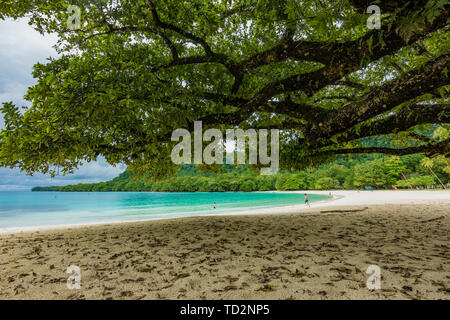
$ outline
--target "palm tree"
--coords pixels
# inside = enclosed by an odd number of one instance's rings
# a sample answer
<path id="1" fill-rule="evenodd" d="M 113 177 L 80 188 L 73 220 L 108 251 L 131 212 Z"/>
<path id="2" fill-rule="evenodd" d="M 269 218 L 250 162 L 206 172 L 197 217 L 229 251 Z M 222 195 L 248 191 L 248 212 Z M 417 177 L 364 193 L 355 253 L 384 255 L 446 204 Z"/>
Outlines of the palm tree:
<path id="1" fill-rule="evenodd" d="M 408 185 L 410 189 L 413 189 L 412 185 L 408 182 L 407 178 L 403 172 L 401 173 L 404 179 L 404 180 Z"/>
<path id="2" fill-rule="evenodd" d="M 433 163 L 432 159 L 426 157 L 421 161 L 421 165 L 424 167 L 428 168 L 433 175 L 435 176 L 440 183 L 444 189 L 446 189 L 445 186 L 440 179 L 435 173 L 432 169 L 433 165 Z"/>

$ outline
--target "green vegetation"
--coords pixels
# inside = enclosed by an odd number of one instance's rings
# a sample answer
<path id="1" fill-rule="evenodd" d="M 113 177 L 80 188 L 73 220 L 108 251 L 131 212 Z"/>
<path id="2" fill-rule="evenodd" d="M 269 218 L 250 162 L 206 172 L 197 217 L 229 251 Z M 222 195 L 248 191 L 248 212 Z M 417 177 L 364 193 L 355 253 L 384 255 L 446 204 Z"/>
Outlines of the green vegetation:
<path id="1" fill-rule="evenodd" d="M 33 75 L 36 79 L 24 98 L 33 104 L 23 109 L 7 101 L 0 109 L 4 116 L 5 127 L 0 134 L 0 166 L 18 168 L 30 173 L 71 172 L 84 162 L 104 157 L 109 164 L 124 163 L 130 172 L 146 177 L 164 178 L 173 177 L 180 168 L 170 160 L 172 146 L 171 135 L 178 127 L 192 131 L 194 121 L 202 121 L 204 129 L 280 129 L 280 169 L 301 170 L 336 160 L 339 155 L 381 153 L 400 156 L 419 152 L 429 156 L 450 155 L 450 138 L 428 139 L 420 133 L 434 125 L 449 129 L 450 116 L 448 68 L 450 64 L 449 2 L 444 0 L 407 0 L 385 1 L 350 0 L 235 0 L 231 1 L 191 0 L 1 0 L 0 5 L 0 20 L 26 17 L 32 27 L 42 33 L 51 33 L 58 37 L 58 57 L 35 65 Z M 378 187 L 387 187 L 403 177 L 383 169 L 382 160 L 372 162 L 360 165 L 346 175 L 347 167 L 333 167 L 333 175 L 323 174 L 324 168 L 313 171 L 299 171 L 288 177 L 277 176 L 279 188 L 361 186 L 368 184 Z M 153 189 L 238 189 L 273 188 L 270 178 L 232 178 L 226 174 L 216 177 L 183 178 L 183 183 L 168 181 L 151 184 Z M 366 26 L 371 14 L 366 11 L 372 2 L 381 8 L 381 27 L 376 29 Z M 80 8 L 80 25 L 72 28 L 67 23 L 75 18 L 67 9 L 70 4 Z M 396 142 L 387 147 L 368 143 L 372 138 Z M 437 180 L 437 167 L 427 167 L 427 174 Z M 141 189 L 140 182 L 130 182 L 130 187 Z"/>
<path id="2" fill-rule="evenodd" d="M 430 159 L 421 154 L 401 156 L 403 157 L 375 154 L 349 157 L 340 157 L 334 162 L 312 169 L 294 172 L 283 171 L 271 176 L 261 176 L 252 172 L 248 166 L 237 168 L 225 164 L 221 173 L 204 173 L 192 165 L 184 165 L 174 178 L 157 181 L 150 181 L 146 179 L 132 179 L 129 173 L 125 172 L 110 181 L 100 183 L 72 185 L 60 187 L 35 187 L 32 191 L 144 191 L 185 192 L 206 191 L 210 192 L 233 191 L 258 191 L 281 190 L 318 189 L 353 189 L 368 186 L 391 189 L 394 184 L 399 188 L 422 187 L 427 187 L 439 184 L 439 180 L 446 184 L 450 183 L 450 162 L 442 156 Z M 434 173 L 430 174 L 430 164 Z"/>

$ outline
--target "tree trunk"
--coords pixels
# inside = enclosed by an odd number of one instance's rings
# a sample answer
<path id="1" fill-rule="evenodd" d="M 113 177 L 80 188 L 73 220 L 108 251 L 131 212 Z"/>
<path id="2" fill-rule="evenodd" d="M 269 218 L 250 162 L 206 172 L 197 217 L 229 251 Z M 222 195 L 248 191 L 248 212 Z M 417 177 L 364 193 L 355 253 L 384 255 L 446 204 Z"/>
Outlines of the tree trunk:
<path id="1" fill-rule="evenodd" d="M 447 188 L 445 186 L 440 179 L 434 172 L 431 167 L 428 167 L 429 169 L 432 173 L 438 180 L 442 186 L 444 190 L 445 189 Z"/>

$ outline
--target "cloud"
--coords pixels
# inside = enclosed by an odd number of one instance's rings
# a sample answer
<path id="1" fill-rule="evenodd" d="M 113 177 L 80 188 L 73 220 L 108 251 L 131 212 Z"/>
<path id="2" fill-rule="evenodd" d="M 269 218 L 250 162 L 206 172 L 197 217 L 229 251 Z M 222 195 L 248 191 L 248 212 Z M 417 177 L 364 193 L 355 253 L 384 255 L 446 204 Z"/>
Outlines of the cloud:
<path id="1" fill-rule="evenodd" d="M 16 21 L 10 20 L 0 21 L 0 103 L 11 101 L 19 106 L 29 106 L 30 102 L 23 100 L 28 88 L 36 83 L 32 76 L 32 66 L 38 62 L 44 63 L 50 57 L 57 57 L 57 53 L 53 47 L 56 43 L 57 39 L 55 35 L 41 35 L 30 26 L 27 19 L 21 19 Z M 125 166 L 111 167 L 103 158 L 98 161 L 85 164 L 72 175 L 62 176 L 52 178 L 48 175 L 38 174 L 29 177 L 18 169 L 0 168 L 0 190 L 28 190 L 34 186 L 40 186 L 61 185 L 98 182 L 108 180 L 116 176 L 125 170 Z M 0 115 L 0 129 L 4 127 L 3 117 Z"/>
<path id="2" fill-rule="evenodd" d="M 127 168 L 123 165 L 118 165 L 114 167 L 110 165 L 103 159 L 97 160 L 99 161 L 87 163 L 80 167 L 74 174 L 52 178 L 48 175 L 38 173 L 32 176 L 28 176 L 23 172 L 17 169 L 0 168 L 0 191 L 9 190 L 28 190 L 34 186 L 54 186 L 84 183 L 94 183 L 109 180 L 117 176 Z"/>
<path id="3" fill-rule="evenodd" d="M 41 35 L 30 26 L 27 19 L 21 19 L 16 21 L 8 20 L 0 22 L 0 68 L 1 72 L 0 81 L 0 101 L 12 101 L 20 105 L 26 104 L 22 97 L 26 92 L 27 88 L 35 83 L 31 73 L 33 65 L 39 62 L 44 62 L 50 57 L 57 57 L 57 53 L 53 47 L 56 43 L 57 39 L 55 35 Z"/>

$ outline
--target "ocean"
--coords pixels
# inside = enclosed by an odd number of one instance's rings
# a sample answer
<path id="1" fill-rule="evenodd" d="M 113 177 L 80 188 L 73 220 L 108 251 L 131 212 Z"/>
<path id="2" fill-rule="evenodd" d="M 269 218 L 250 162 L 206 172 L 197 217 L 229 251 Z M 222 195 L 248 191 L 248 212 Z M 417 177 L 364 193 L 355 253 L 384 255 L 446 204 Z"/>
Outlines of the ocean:
<path id="1" fill-rule="evenodd" d="M 305 203 L 303 194 L 283 193 L 217 193 L 207 192 L 185 193 L 127 192 L 34 192 L 12 191 L 10 192 L 0 192 L 0 232 L 9 229 L 70 225 L 91 224 L 154 219 L 196 216 L 232 212 L 236 212 L 262 208 L 286 206 Z M 328 196 L 308 194 L 310 202 L 325 200 Z M 212 207 L 216 201 L 216 210 Z"/>

